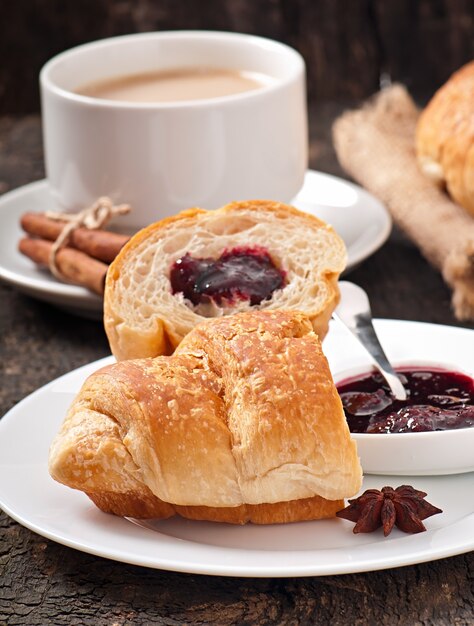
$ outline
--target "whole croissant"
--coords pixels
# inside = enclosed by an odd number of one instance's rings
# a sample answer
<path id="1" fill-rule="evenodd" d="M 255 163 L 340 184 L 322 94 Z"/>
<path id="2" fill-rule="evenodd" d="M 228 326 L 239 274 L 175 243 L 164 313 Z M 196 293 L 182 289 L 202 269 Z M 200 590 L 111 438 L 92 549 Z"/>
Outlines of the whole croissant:
<path id="1" fill-rule="evenodd" d="M 418 160 L 422 171 L 437 183 L 445 186 L 453 200 L 474 216 L 474 60 L 461 68 L 438 90 L 420 116 L 416 133 L 416 148 Z"/>
<path id="2" fill-rule="evenodd" d="M 330 517 L 343 507 L 343 498 L 353 496 L 360 488 L 362 474 L 354 443 L 351 439 L 340 401 L 318 339 L 309 320 L 301 312 L 261 311 L 214 319 L 197 326 L 182 342 L 173 356 L 126 361 L 103 368 L 88 378 L 75 400 L 50 450 L 49 473 L 58 481 L 86 493 L 102 510 L 124 516 L 166 518 L 176 513 L 188 518 L 241 523 L 273 523 Z"/>

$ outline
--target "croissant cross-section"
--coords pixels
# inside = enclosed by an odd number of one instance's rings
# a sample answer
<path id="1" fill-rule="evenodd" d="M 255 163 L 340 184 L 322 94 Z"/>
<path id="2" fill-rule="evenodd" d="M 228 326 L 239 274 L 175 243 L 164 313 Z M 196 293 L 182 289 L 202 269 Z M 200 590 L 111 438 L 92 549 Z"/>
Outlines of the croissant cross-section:
<path id="1" fill-rule="evenodd" d="M 260 310 L 287 310 L 304 312 L 321 339 L 326 334 L 330 318 L 339 300 L 337 281 L 346 264 L 346 249 L 343 241 L 333 228 L 314 216 L 278 202 L 254 200 L 231 203 L 217 210 L 190 209 L 151 225 L 135 234 L 112 263 L 107 274 L 104 299 L 104 324 L 112 352 L 118 360 L 158 356 L 171 353 L 191 329 L 207 319 Z M 258 294 L 249 287 L 249 282 L 256 286 L 263 278 L 267 288 Z M 219 291 L 216 284 L 217 268 L 222 272 Z M 260 272 L 251 276 L 250 267 L 260 265 Z M 192 280 L 182 280 L 187 265 Z M 239 268 L 225 263 L 237 262 L 242 261 Z"/>

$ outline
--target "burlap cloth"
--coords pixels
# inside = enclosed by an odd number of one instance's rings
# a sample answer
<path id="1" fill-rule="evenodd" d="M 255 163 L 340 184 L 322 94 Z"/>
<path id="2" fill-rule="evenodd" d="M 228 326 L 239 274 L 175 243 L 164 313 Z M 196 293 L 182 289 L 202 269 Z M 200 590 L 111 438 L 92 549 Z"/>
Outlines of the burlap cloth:
<path id="1" fill-rule="evenodd" d="M 453 289 L 452 304 L 456 317 L 460 320 L 474 320 L 474 218 L 450 200 L 446 193 L 424 176 L 418 168 L 414 148 L 414 133 L 419 112 L 405 88 L 399 85 L 395 85 L 382 91 L 360 109 L 344 113 L 335 123 L 333 129 L 334 144 L 341 165 L 356 181 L 382 200 L 388 208 L 395 222 L 420 249 L 423 255 L 440 270 L 445 281 Z"/>

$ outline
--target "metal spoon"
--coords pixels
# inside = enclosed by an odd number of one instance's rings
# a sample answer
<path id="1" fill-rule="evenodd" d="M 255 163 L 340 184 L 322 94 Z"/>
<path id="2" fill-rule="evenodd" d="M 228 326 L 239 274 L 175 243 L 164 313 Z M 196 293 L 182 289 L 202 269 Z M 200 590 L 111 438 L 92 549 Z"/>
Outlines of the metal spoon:
<path id="1" fill-rule="evenodd" d="M 369 300 L 365 291 L 360 287 L 348 281 L 339 281 L 339 287 L 341 294 L 341 301 L 332 316 L 339 321 L 351 331 L 371 357 L 375 365 L 386 381 L 394 397 L 398 400 L 406 400 L 407 394 L 400 379 L 391 365 L 380 343 L 373 326 Z"/>

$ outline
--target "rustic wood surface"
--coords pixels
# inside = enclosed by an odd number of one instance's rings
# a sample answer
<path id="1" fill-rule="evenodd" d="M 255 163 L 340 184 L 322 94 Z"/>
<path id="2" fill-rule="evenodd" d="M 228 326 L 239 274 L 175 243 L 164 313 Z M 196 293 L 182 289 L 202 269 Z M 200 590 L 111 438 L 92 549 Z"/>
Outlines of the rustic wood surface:
<path id="1" fill-rule="evenodd" d="M 293 579 L 254 579 L 211 577 L 164 572 L 114 562 L 69 549 L 30 532 L 2 513 L 0 517 L 0 626 L 120 625 L 239 624 L 252 626 L 268 624 L 395 625 L 466 625 L 474 623 L 474 553 L 403 568 L 361 574 Z M 77 318 L 20 294 L 8 286 L 0 285 L 0 416 L 28 393 L 50 380 L 79 366 L 108 354 L 108 345 L 100 323 Z M 351 274 L 349 278 L 369 291 L 375 316 L 457 324 L 450 309 L 450 295 L 439 275 L 398 231 L 394 231 L 387 244 Z M 0 118 L 0 188 L 3 192 L 43 176 L 40 124 L 38 115 L 19 118 Z M 331 123 L 344 106 L 327 103 L 311 110 L 311 165 L 315 168 L 342 176 L 329 140 Z"/>
<path id="2" fill-rule="evenodd" d="M 290 44 L 301 52 L 307 62 L 309 94 L 312 101 L 328 98 L 354 97 L 363 98 L 377 90 L 381 76 L 405 83 L 418 97 L 430 94 L 445 81 L 452 72 L 474 57 L 474 0 L 207 0 L 203 2 L 191 0 L 81 0 L 77 3 L 71 0 L 0 0 L 0 114 L 35 112 L 39 110 L 38 73 L 42 65 L 55 54 L 74 46 L 97 39 L 137 32 L 185 29 L 205 29 L 243 32 L 269 37 Z"/>

